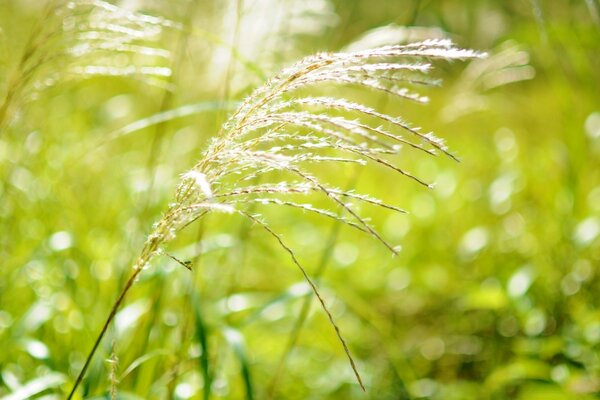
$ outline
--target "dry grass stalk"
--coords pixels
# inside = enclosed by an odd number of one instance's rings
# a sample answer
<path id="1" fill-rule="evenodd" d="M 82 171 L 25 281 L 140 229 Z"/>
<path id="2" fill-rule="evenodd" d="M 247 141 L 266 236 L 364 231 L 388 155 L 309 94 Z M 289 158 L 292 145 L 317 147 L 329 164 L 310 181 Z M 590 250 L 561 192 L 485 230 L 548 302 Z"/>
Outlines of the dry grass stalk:
<path id="1" fill-rule="evenodd" d="M 434 84 L 427 74 L 432 68 L 430 59 L 452 60 L 482 57 L 480 53 L 455 47 L 450 40 L 436 39 L 406 45 L 390 46 L 348 53 L 325 53 L 311 56 L 284 70 L 248 97 L 224 125 L 196 165 L 182 176 L 175 199 L 160 221 L 156 224 L 133 268 L 133 272 L 116 302 L 69 397 L 73 395 L 85 372 L 93 355 L 116 311 L 136 278 L 155 256 L 163 254 L 163 248 L 179 231 L 209 212 L 236 213 L 266 230 L 289 255 L 292 261 L 299 269 L 317 297 L 344 349 L 359 384 L 364 386 L 348 347 L 321 294 L 289 246 L 258 216 L 249 211 L 249 204 L 278 205 L 296 208 L 331 218 L 365 232 L 395 253 L 395 249 L 355 209 L 350 200 L 364 202 L 399 212 L 404 211 L 367 195 L 331 187 L 305 168 L 309 163 L 332 163 L 351 162 L 365 165 L 371 163 L 383 165 L 429 188 L 427 183 L 396 165 L 390 159 L 403 145 L 429 156 L 442 153 L 454 158 L 440 139 L 413 126 L 400 117 L 383 114 L 367 106 L 341 98 L 302 96 L 300 93 L 322 83 L 358 86 L 416 102 L 427 102 L 425 98 L 407 87 L 415 84 Z M 291 201 L 286 196 L 319 192 L 332 206 L 340 207 L 345 213 L 341 216 L 324 209 Z M 286 176 L 285 180 L 273 182 L 273 176 Z M 260 176 L 262 184 L 252 184 L 253 179 Z M 365 122 L 381 120 L 381 126 Z M 337 110 L 354 117 L 339 116 Z"/>

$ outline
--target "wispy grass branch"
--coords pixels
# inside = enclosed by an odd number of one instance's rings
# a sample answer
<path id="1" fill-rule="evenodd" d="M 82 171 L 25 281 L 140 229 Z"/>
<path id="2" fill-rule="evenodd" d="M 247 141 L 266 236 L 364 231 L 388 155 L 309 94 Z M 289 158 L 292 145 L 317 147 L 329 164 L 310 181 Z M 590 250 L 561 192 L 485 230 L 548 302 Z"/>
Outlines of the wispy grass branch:
<path id="1" fill-rule="evenodd" d="M 401 168 L 384 156 L 385 151 L 397 149 L 398 143 L 412 143 L 417 151 L 429 155 L 439 152 L 450 155 L 443 143 L 431 133 L 424 134 L 397 117 L 382 114 L 366 106 L 342 98 L 304 97 L 298 94 L 301 90 L 313 90 L 322 82 L 340 85 L 354 84 L 363 78 L 361 86 L 411 101 L 423 102 L 425 97 L 411 94 L 410 81 L 416 73 L 425 76 L 431 69 L 431 59 L 454 60 L 481 57 L 480 53 L 455 47 L 449 40 L 429 40 L 402 46 L 390 46 L 348 53 L 324 53 L 305 58 L 293 66 L 284 70 L 248 97 L 224 125 L 196 165 L 181 177 L 174 202 L 154 228 L 134 266 L 133 273 L 118 298 L 70 394 L 70 399 L 82 378 L 97 347 L 130 287 L 146 265 L 174 238 L 179 231 L 207 213 L 218 212 L 236 213 L 264 229 L 290 257 L 318 299 L 342 346 L 360 386 L 365 388 L 348 346 L 323 297 L 294 252 L 268 223 L 249 209 L 250 205 L 258 202 L 264 206 L 284 205 L 316 213 L 355 226 L 387 247 L 392 252 L 396 251 L 345 198 L 349 198 L 400 211 L 366 195 L 331 187 L 319 173 L 310 173 L 306 165 L 316 162 L 340 163 L 352 160 L 360 164 L 380 164 L 427 186 L 425 182 Z M 320 193 L 326 202 L 343 210 L 340 216 L 310 204 L 300 204 L 287 198 L 291 195 Z M 385 121 L 395 133 L 370 123 L 373 118 Z M 273 176 L 294 177 L 286 183 L 272 182 Z M 353 119 L 335 116 L 333 109 L 352 115 Z M 251 183 L 256 176 L 263 178 L 261 186 Z M 290 143 L 288 147 L 276 142 L 278 138 Z M 304 110 L 319 106 L 323 111 Z M 411 76 L 404 80 L 406 68 Z"/>

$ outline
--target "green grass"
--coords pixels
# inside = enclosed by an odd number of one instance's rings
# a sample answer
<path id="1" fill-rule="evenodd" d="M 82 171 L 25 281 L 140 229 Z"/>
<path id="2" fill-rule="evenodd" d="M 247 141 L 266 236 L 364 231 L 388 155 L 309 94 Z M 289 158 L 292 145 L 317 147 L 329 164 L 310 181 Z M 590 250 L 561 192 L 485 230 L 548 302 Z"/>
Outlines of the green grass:
<path id="1" fill-rule="evenodd" d="M 489 1 L 409 2 L 332 1 L 318 16 L 300 18 L 298 24 L 272 23 L 273 33 L 251 41 L 265 23 L 250 12 L 251 2 L 232 2 L 228 18 L 220 2 L 148 2 L 143 11 L 178 23 L 137 44 L 171 51 L 169 59 L 95 54 L 89 58 L 53 60 L 37 77 L 59 70 L 65 77 L 33 98 L 33 82 L 20 92 L 0 135 L 0 398 L 65 398 L 146 239 L 172 199 L 181 175 L 196 163 L 231 111 L 266 77 L 310 53 L 342 49 L 370 29 L 394 23 L 445 29 L 460 46 L 490 52 L 491 59 L 509 42 L 528 54 L 534 78 L 488 89 L 471 81 L 466 63 L 435 64 L 442 87 L 421 89 L 432 100 L 428 106 L 416 105 L 366 90 L 325 88 L 326 95 L 341 95 L 434 130 L 462 160 L 422 157 L 403 149 L 398 165 L 437 186 L 431 191 L 384 168 L 372 167 L 358 174 L 355 167 L 313 169 L 322 179 L 372 195 L 410 212 L 406 216 L 364 205 L 360 209 L 388 242 L 402 246 L 398 257 L 363 233 L 292 208 L 254 206 L 291 248 L 318 286 L 349 347 L 368 392 L 362 393 L 329 322 L 287 254 L 265 230 L 235 215 L 211 215 L 179 234 L 167 249 L 170 255 L 192 264 L 192 273 L 167 256 L 158 257 L 133 286 L 92 363 L 77 396 L 111 399 L 111 387 L 119 398 L 222 398 L 349 399 L 353 398 L 512 399 L 594 399 L 600 391 L 600 314 L 598 310 L 600 239 L 599 28 L 595 1 L 552 2 Z M 31 2 L 0 0 L 0 100 L 4 97 L 43 10 Z M 118 58 L 141 65 L 170 66 L 175 73 L 169 78 L 68 75 L 69 68 L 93 61 L 120 62 Z M 42 21 L 45 31 L 61 26 L 56 16 Z M 68 38 L 62 34 L 48 49 L 65 48 Z M 157 126 L 152 119 L 161 111 L 165 117 Z M 313 29 L 293 36 L 298 26 Z M 235 17 L 239 5 L 249 9 Z"/>

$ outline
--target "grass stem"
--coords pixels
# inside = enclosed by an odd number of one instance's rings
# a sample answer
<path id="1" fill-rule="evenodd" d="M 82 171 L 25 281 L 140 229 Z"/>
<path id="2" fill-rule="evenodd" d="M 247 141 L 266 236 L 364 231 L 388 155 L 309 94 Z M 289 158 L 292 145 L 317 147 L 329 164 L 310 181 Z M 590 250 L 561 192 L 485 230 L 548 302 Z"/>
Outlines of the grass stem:
<path id="1" fill-rule="evenodd" d="M 82 381 L 97 349 L 115 316 L 126 295 L 132 286 L 140 272 L 142 271 L 142 268 L 136 268 L 129 278 L 117 299 L 113 305 L 101 331 L 97 337 L 93 346 L 86 359 L 85 363 L 74 384 L 66 400 L 71 400 L 75 394 L 76 390 Z"/>

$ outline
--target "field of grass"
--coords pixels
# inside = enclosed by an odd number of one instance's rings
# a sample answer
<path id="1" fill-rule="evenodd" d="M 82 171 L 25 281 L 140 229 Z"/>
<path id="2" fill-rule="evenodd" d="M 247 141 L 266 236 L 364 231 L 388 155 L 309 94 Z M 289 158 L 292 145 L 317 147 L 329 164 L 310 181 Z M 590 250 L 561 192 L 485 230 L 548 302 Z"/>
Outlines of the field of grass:
<path id="1" fill-rule="evenodd" d="M 462 0 L 435 1 L 335 0 L 110 0 L 0 0 L 0 400 L 67 398 L 113 306 L 134 272 L 135 278 L 97 350 L 73 399 L 597 399 L 600 394 L 600 2 L 597 0 L 522 1 Z M 315 81 L 283 95 L 270 111 L 260 100 L 249 105 L 273 124 L 250 131 L 240 144 L 272 133 L 277 139 L 258 143 L 255 153 L 239 151 L 223 139 L 250 120 L 238 117 L 221 127 L 254 91 L 276 75 L 283 81 L 309 77 Z M 457 48 L 477 51 L 457 55 L 443 46 L 437 58 L 425 44 L 418 55 L 364 56 L 366 49 L 428 40 L 452 40 Z M 357 102 L 386 116 L 399 117 L 443 139 L 458 162 L 431 143 L 375 115 L 351 109 Z M 437 152 L 437 157 L 405 144 L 394 157 L 377 152 L 384 144 L 364 137 L 378 131 L 392 131 Z M 305 113 L 272 122 L 289 109 L 370 126 L 349 130 L 330 122 L 298 126 Z M 278 72 L 318 52 L 354 52 L 356 58 L 321 55 L 332 64 Z M 379 84 L 390 92 L 399 80 L 430 100 L 425 105 L 376 89 Z M 232 199 L 218 200 L 225 189 L 261 188 L 283 181 L 289 186 Z M 335 134 L 353 135 L 366 143 L 341 152 L 343 141 L 319 141 L 325 125 Z M 169 224 L 159 223 L 184 205 L 197 208 Z M 372 72 L 367 67 L 383 61 L 405 67 Z M 433 68 L 426 76 L 405 66 L 430 62 Z M 276 105 L 300 99 L 321 99 L 319 104 Z M 346 104 L 333 110 L 322 101 L 345 98 Z M 407 213 L 375 205 L 373 198 Z M 434 186 L 427 189 L 402 171 Z M 288 189 L 302 181 L 302 194 Z M 211 174 L 230 172 L 218 181 Z M 314 296 L 313 282 L 325 306 Z"/>

